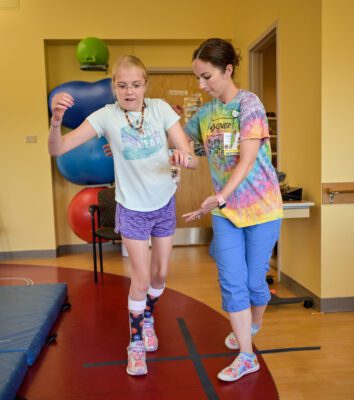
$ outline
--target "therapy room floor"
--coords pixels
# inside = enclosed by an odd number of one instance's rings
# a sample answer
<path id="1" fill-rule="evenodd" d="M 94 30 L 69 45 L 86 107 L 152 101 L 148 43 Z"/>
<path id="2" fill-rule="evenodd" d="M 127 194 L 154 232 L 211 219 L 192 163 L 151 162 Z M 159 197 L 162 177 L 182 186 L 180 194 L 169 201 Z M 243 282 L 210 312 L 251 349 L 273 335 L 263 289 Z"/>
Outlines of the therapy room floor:
<path id="1" fill-rule="evenodd" d="M 42 283 L 47 271 L 62 271 L 51 275 L 68 282 L 69 300 L 73 306 L 70 312 L 61 316 L 56 325 L 58 336 L 57 343 L 44 349 L 25 379 L 19 393 L 30 400 L 41 399 L 133 399 L 144 398 L 169 399 L 178 398 L 191 399 L 216 398 L 260 399 L 277 398 L 289 400 L 328 399 L 354 399 L 354 313 L 338 313 L 324 314 L 305 308 L 300 304 L 269 306 L 266 312 L 262 329 L 253 341 L 262 359 L 262 375 L 252 374 L 234 383 L 224 384 L 217 381 L 214 375 L 232 359 L 222 341 L 229 331 L 226 315 L 220 310 L 220 297 L 216 269 L 206 246 L 174 247 L 165 299 L 161 299 L 156 311 L 163 344 L 156 355 L 149 355 L 149 374 L 136 384 L 136 378 L 128 377 L 124 371 L 125 346 L 128 339 L 128 322 L 125 318 L 126 298 L 129 282 L 129 259 L 121 256 L 120 252 L 104 251 L 104 277 L 99 276 L 99 284 L 93 285 L 92 258 L 90 253 L 67 255 L 51 259 L 14 260 L 0 263 L 0 275 L 20 273 L 39 278 L 38 283 Z M 73 369 L 68 353 L 70 348 L 84 354 L 85 367 L 92 367 L 89 376 Z M 97 349 L 89 348 L 90 334 L 85 329 L 91 326 L 102 339 Z M 271 287 L 280 297 L 290 297 L 294 295 L 276 282 Z M 66 343 L 67 335 L 77 335 L 83 339 Z M 101 309 L 93 303 L 106 299 Z M 56 390 L 50 387 L 56 380 L 61 383 Z M 94 392 L 95 387 L 105 385 L 106 390 Z M 117 324 L 114 323 L 113 312 L 117 309 Z M 86 389 L 90 387 L 90 394 L 85 394 Z M 84 342 L 88 342 L 86 348 L 82 348 Z M 30 265 L 36 266 L 32 272 Z M 97 327 L 96 320 L 102 325 Z M 162 326 L 162 321 L 169 321 Z"/>

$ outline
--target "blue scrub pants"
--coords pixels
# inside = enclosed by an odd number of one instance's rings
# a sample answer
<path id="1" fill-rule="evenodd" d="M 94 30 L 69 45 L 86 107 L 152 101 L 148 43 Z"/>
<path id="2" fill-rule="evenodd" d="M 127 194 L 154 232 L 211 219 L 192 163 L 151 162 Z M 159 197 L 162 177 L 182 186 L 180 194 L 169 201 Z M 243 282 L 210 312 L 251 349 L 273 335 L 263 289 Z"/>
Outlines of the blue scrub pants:
<path id="1" fill-rule="evenodd" d="M 222 307 L 225 312 L 237 312 L 247 309 L 251 306 L 262 306 L 267 304 L 271 297 L 269 289 L 266 281 L 266 275 L 269 270 L 269 263 L 273 249 L 279 237 L 281 224 L 281 219 L 247 227 L 242 228 L 238 228 L 226 218 L 212 215 L 213 235 L 213 239 L 210 246 L 210 254 L 216 262 L 218 269 L 219 279 L 222 295 Z"/>

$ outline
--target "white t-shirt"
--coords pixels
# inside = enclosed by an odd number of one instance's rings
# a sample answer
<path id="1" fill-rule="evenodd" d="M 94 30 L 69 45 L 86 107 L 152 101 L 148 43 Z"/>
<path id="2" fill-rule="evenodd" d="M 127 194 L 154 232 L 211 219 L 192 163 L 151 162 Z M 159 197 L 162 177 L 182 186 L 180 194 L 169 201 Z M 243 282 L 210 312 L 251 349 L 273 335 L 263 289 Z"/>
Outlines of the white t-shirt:
<path id="1" fill-rule="evenodd" d="M 144 113 L 143 134 L 130 127 L 123 111 L 117 103 L 107 105 L 91 114 L 87 119 L 96 131 L 99 137 L 104 136 L 111 147 L 114 162 L 116 191 L 115 198 L 118 203 L 131 210 L 142 211 L 152 211 L 161 208 L 168 203 L 176 190 L 176 185 L 172 179 L 168 153 L 167 130 L 179 120 L 178 114 L 163 100 L 147 98 L 145 102 L 146 107 Z M 128 112 L 129 118 L 134 126 L 141 120 L 141 112 Z"/>

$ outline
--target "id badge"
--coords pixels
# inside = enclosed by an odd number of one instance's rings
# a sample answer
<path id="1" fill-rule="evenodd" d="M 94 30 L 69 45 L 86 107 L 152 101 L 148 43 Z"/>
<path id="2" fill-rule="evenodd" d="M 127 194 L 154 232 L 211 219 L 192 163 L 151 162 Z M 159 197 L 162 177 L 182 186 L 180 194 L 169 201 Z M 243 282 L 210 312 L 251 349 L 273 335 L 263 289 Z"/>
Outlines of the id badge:
<path id="1" fill-rule="evenodd" d="M 235 133 L 229 132 L 224 132 L 224 155 L 239 155 L 240 153 L 240 134 L 239 132 Z"/>

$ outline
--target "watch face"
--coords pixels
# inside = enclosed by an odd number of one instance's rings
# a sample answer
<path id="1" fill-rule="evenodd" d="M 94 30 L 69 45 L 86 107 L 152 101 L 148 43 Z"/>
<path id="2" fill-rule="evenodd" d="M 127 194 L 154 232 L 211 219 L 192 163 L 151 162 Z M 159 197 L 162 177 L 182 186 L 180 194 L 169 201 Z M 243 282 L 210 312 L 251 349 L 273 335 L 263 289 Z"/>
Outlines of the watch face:
<path id="1" fill-rule="evenodd" d="M 220 203 L 218 207 L 220 208 L 218 209 L 222 209 L 226 207 L 226 202 L 225 202 L 221 204 Z"/>

